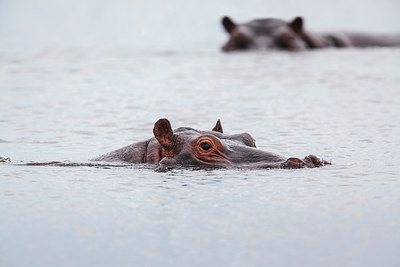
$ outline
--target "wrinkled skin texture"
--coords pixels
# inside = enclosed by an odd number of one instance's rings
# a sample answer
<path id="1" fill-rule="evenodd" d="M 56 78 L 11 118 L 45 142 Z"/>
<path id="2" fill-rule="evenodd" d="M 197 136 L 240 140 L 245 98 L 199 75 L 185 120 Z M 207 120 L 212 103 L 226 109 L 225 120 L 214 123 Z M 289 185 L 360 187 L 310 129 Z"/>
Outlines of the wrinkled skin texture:
<path id="1" fill-rule="evenodd" d="M 201 131 L 187 127 L 183 127 L 172 130 L 170 123 L 167 119 L 160 119 L 155 124 L 153 130 L 154 137 L 142 142 L 135 143 L 94 159 L 96 161 L 119 161 L 131 163 L 144 163 L 159 164 L 164 167 L 175 166 L 223 167 L 264 168 L 285 168 L 289 169 L 310 167 L 309 168 L 324 166 L 323 165 L 331 163 L 322 160 L 312 155 L 306 157 L 302 160 L 295 158 L 287 158 L 268 152 L 263 151 L 256 148 L 255 141 L 248 133 L 229 135 L 223 133 L 222 125 L 219 120 L 211 131 Z"/>
<path id="2" fill-rule="evenodd" d="M 229 40 L 222 48 L 224 52 L 243 50 L 281 50 L 294 51 L 330 47 L 371 47 L 394 46 L 400 46 L 400 34 L 393 35 L 354 33 L 312 33 L 305 30 L 302 17 L 297 17 L 290 22 L 279 19 L 268 18 L 266 19 L 258 19 L 242 24 L 236 24 L 230 17 L 223 17 L 222 24 L 229 35 Z"/>

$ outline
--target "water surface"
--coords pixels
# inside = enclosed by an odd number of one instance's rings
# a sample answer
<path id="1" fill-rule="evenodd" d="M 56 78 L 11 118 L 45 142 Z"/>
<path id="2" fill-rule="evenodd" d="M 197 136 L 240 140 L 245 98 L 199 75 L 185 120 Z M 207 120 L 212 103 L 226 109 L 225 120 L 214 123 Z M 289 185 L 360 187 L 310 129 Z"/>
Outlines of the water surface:
<path id="1" fill-rule="evenodd" d="M 105 45 L 93 45 L 94 36 L 88 37 L 88 44 L 73 44 L 75 39 L 62 34 L 69 43 L 54 45 L 50 39 L 29 39 L 26 30 L 21 38 L 13 37 L 0 49 L 0 156 L 11 157 L 11 163 L 0 163 L 0 266 L 323 266 L 399 266 L 400 230 L 400 147 L 400 52 L 399 48 L 328 50 L 298 53 L 275 52 L 223 54 L 217 49 L 223 43 L 211 38 L 202 43 L 195 38 L 190 40 L 197 45 L 187 48 L 170 46 L 168 41 L 161 47 L 149 45 L 154 36 L 141 42 L 142 48 L 135 44 L 122 45 L 123 41 Z M 210 130 L 220 118 L 226 133 L 250 132 L 259 148 L 286 156 L 303 157 L 311 153 L 331 161 L 334 165 L 316 169 L 288 170 L 248 170 L 232 169 L 210 170 L 174 169 L 167 172 L 156 171 L 157 166 L 143 165 L 105 167 L 76 166 L 72 167 L 23 165 L 30 162 L 61 162 L 84 163 L 89 159 L 134 142 L 150 138 L 155 121 L 163 117 L 168 118 L 174 128 L 185 126 Z M 15 40 L 35 40 L 34 44 L 26 43 L 19 48 L 12 46 Z M 13 25 L 15 14 L 3 20 Z M 240 13 L 237 8 L 229 7 L 228 11 Z M 178 36 L 187 26 L 173 32 Z M 14 10 L 10 2 L 6 2 L 8 10 Z"/>

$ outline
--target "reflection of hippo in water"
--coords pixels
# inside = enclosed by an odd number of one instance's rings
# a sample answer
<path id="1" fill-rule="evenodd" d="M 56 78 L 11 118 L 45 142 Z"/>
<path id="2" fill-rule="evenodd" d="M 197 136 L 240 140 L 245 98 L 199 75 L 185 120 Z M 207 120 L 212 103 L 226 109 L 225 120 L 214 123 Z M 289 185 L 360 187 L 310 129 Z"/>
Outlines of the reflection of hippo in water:
<path id="1" fill-rule="evenodd" d="M 236 24 L 228 17 L 223 17 L 222 22 L 225 29 L 229 34 L 230 38 L 226 44 L 222 48 L 223 51 L 245 50 L 258 50 L 279 49 L 292 51 L 297 50 L 330 47 L 371 47 L 394 46 L 400 46 L 400 34 L 396 35 L 385 35 L 357 33 L 312 33 L 305 30 L 303 26 L 303 19 L 297 16 L 293 21 L 289 22 L 279 19 L 268 18 L 266 19 L 258 19 L 242 24 Z"/>
<path id="2" fill-rule="evenodd" d="M 191 166 L 214 167 L 226 167 L 231 166 L 257 168 L 290 168 L 319 167 L 329 163 L 321 160 L 312 155 L 306 157 L 302 160 L 295 158 L 288 159 L 272 153 L 266 152 L 256 149 L 255 140 L 247 133 L 230 135 L 224 134 L 219 119 L 212 131 L 201 131 L 186 127 L 177 128 L 174 132 L 172 129 L 170 123 L 167 119 L 160 119 L 155 124 L 153 129 L 154 137 L 144 141 L 135 143 L 99 157 L 93 160 L 100 161 L 120 161 L 132 163 L 158 163 L 164 166 Z"/>

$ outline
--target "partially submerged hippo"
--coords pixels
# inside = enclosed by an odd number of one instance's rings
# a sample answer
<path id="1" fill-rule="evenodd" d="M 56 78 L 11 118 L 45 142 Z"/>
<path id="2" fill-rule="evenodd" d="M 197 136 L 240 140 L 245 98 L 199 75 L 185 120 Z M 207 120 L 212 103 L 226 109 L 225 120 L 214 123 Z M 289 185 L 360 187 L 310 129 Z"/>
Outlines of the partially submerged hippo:
<path id="1" fill-rule="evenodd" d="M 189 166 L 212 167 L 227 167 L 232 166 L 239 167 L 262 168 L 292 168 L 319 167 L 329 163 L 318 158 L 312 155 L 306 157 L 302 160 L 295 158 L 287 158 L 268 152 L 262 151 L 256 148 L 255 141 L 250 134 L 246 133 L 230 135 L 223 134 L 222 126 L 219 120 L 211 131 L 201 131 L 187 127 L 183 127 L 172 130 L 170 123 L 167 119 L 160 119 L 155 124 L 153 129 L 154 137 L 142 142 L 138 142 L 101 156 L 95 159 L 97 161 L 119 161 L 131 163 L 158 163 L 162 166 Z"/>
<path id="2" fill-rule="evenodd" d="M 293 21 L 289 22 L 279 19 L 270 18 L 253 20 L 247 23 L 237 24 L 229 17 L 223 17 L 222 22 L 225 29 L 229 33 L 230 38 L 226 44 L 222 47 L 222 51 L 248 50 L 262 50 L 277 49 L 293 51 L 298 50 L 331 47 L 371 47 L 394 46 L 400 46 L 400 34 L 396 35 L 392 35 L 355 33 L 317 33 L 306 31 L 303 26 L 304 24 L 302 17 L 296 17 Z"/>

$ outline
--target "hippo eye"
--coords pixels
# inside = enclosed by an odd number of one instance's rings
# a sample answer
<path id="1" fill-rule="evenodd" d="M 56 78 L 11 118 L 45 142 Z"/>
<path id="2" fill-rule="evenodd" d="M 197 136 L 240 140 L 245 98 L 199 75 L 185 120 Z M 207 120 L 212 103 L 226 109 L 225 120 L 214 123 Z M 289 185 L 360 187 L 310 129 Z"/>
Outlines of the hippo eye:
<path id="1" fill-rule="evenodd" d="M 220 140 L 216 136 L 209 134 L 201 136 L 197 139 L 195 139 L 195 143 L 192 143 L 193 155 L 199 160 L 204 163 L 212 163 L 224 161 L 225 163 L 229 161 L 227 157 L 224 154 L 224 148 Z"/>
<path id="2" fill-rule="evenodd" d="M 201 148 L 206 151 L 210 149 L 211 148 L 213 147 L 208 143 L 206 142 L 202 142 L 200 145 Z"/>
<path id="3" fill-rule="evenodd" d="M 290 50 L 294 48 L 295 42 L 296 41 L 294 36 L 292 34 L 288 33 L 283 33 L 277 40 L 278 44 L 280 48 L 288 49 Z"/>

